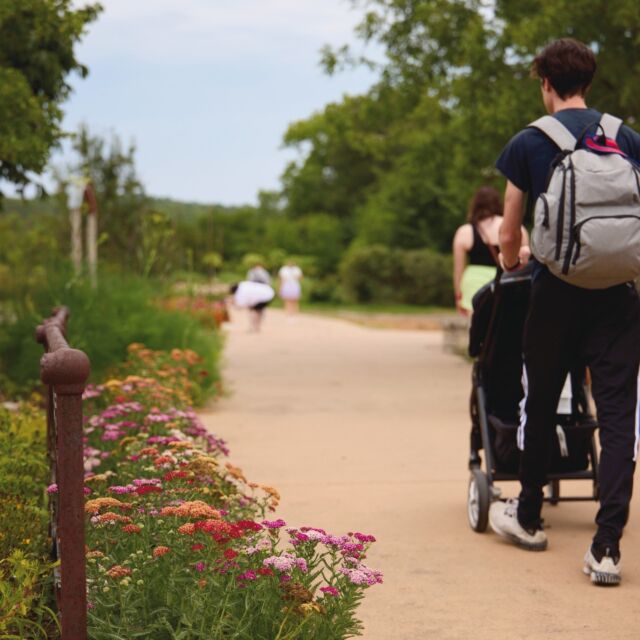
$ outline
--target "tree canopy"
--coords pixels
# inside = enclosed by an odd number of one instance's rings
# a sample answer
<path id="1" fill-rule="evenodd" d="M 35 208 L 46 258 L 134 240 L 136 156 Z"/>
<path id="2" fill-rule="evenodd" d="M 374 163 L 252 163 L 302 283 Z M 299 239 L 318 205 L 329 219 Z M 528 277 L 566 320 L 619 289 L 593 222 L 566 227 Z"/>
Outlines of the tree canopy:
<path id="1" fill-rule="evenodd" d="M 352 4 L 364 13 L 356 32 L 361 40 L 384 52 L 382 63 L 356 56 L 348 47 L 323 50 L 323 65 L 332 74 L 351 64 L 368 64 L 378 70 L 378 79 L 367 95 L 345 98 L 305 120 L 291 124 L 284 138 L 284 144 L 301 149 L 298 158 L 289 164 L 283 176 L 283 191 L 291 217 L 313 211 L 335 216 L 344 222 L 351 239 L 361 244 L 377 243 L 408 248 L 425 246 L 440 249 L 448 247 L 455 226 L 462 221 L 469 197 L 480 184 L 503 185 L 494 168 L 495 159 L 509 138 L 543 111 L 537 83 L 529 80 L 530 63 L 536 52 L 546 43 L 558 37 L 574 37 L 587 43 L 597 54 L 598 70 L 589 100 L 596 108 L 614 113 L 633 125 L 640 116 L 640 96 L 635 88 L 640 78 L 640 4 L 635 0 L 582 0 L 579 7 L 571 0 L 352 0 Z"/>
<path id="2" fill-rule="evenodd" d="M 62 111 L 60 105 L 68 96 L 71 90 L 68 80 L 69 73 L 74 71 L 85 77 L 88 71 L 75 57 L 74 47 L 84 34 L 87 24 L 96 18 L 101 9 L 100 4 L 92 4 L 76 9 L 72 0 L 1 0 L 0 5 L 0 178 L 23 186 L 29 183 L 29 172 L 40 174 L 46 165 L 50 150 L 61 138 Z"/>

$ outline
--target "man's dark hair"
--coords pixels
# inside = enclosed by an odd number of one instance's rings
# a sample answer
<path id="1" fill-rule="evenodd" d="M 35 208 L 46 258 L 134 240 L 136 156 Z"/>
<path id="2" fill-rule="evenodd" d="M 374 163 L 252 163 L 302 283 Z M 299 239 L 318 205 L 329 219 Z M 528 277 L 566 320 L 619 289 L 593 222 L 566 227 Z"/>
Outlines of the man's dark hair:
<path id="1" fill-rule="evenodd" d="M 584 44 L 574 39 L 568 38 L 563 38 L 550 43 L 534 58 L 531 71 L 533 76 L 542 79 L 547 79 L 553 88 L 563 100 L 576 95 L 584 96 L 590 87 L 596 68 L 596 59 L 594 53 Z"/>
<path id="2" fill-rule="evenodd" d="M 239 286 L 239 283 L 234 283 L 236 284 L 231 285 L 229 289 L 230 294 L 235 294 Z"/>

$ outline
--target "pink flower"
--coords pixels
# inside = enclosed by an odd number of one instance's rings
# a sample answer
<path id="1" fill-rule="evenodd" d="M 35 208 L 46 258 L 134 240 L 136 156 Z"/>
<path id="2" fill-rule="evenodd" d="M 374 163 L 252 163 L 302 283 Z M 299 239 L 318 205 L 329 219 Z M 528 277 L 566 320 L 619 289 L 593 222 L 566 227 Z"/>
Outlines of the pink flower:
<path id="1" fill-rule="evenodd" d="M 279 556 L 270 556 L 263 561 L 263 567 L 271 567 L 282 572 L 288 572 L 297 567 L 301 572 L 306 573 L 308 569 L 306 560 L 286 552 Z"/>
<path id="2" fill-rule="evenodd" d="M 356 532 L 355 534 L 354 532 L 354 537 L 361 542 L 365 543 L 368 542 L 375 542 L 376 538 L 372 535 L 363 534 L 358 532 Z"/>
<path id="3" fill-rule="evenodd" d="M 132 484 L 125 486 L 119 486 L 117 485 L 109 487 L 108 490 L 111 493 L 118 494 L 118 495 L 131 493 L 135 491 L 136 487 Z"/>
<path id="4" fill-rule="evenodd" d="M 50 494 L 58 493 L 58 486 L 55 482 L 54 484 L 49 485 L 46 490 L 47 493 Z"/>
<path id="5" fill-rule="evenodd" d="M 320 591 L 328 595 L 335 596 L 333 597 L 337 597 L 341 594 L 337 588 L 330 586 L 320 587 Z"/>
<path id="6" fill-rule="evenodd" d="M 91 488 L 85 486 L 83 489 L 84 496 L 85 495 L 90 495 L 92 492 Z"/>
<path id="7" fill-rule="evenodd" d="M 345 575 L 350 582 L 355 585 L 371 585 L 379 583 L 382 583 L 382 573 L 379 571 L 373 570 L 361 563 L 360 563 L 353 568 L 345 567 L 340 568 L 340 572 Z"/>
<path id="8" fill-rule="evenodd" d="M 206 566 L 207 565 L 203 562 L 197 562 L 195 565 L 195 570 L 198 572 L 202 572 L 205 570 Z"/>
<path id="9" fill-rule="evenodd" d="M 252 581 L 257 579 L 257 575 L 254 571 L 250 570 L 248 570 L 243 573 L 237 576 L 237 580 L 247 580 Z"/>
<path id="10" fill-rule="evenodd" d="M 261 524 L 267 528 L 270 529 L 277 529 L 286 526 L 286 522 L 285 521 L 281 519 L 276 519 L 278 520 L 271 521 L 267 520 L 263 520 Z"/>

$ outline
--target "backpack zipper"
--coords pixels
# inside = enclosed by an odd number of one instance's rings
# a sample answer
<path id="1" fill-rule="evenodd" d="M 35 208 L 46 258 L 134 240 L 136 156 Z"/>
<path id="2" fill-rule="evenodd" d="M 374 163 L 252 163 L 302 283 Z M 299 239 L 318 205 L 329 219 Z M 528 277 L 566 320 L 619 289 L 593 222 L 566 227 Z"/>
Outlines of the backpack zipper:
<path id="1" fill-rule="evenodd" d="M 555 261 L 559 261 L 560 257 L 563 237 L 564 225 L 564 212 L 567 168 L 562 164 L 559 165 L 563 172 L 562 189 L 558 210 L 558 213 L 556 233 L 556 238 Z"/>
<path id="2" fill-rule="evenodd" d="M 545 194 L 541 192 L 540 197 L 544 204 L 544 211 L 543 222 L 542 224 L 544 228 L 548 229 L 550 225 L 549 224 L 549 219 L 550 211 L 548 201 Z"/>
<path id="3" fill-rule="evenodd" d="M 582 245 L 580 237 L 581 235 L 581 230 L 584 224 L 595 219 L 619 219 L 634 218 L 640 221 L 640 215 L 626 214 L 628 215 L 606 216 L 592 216 L 582 221 L 576 225 L 573 230 L 573 235 L 575 239 L 576 252 L 571 264 L 575 266 L 580 255 Z M 563 268 L 563 274 L 567 275 L 564 270 Z"/>
<path id="4" fill-rule="evenodd" d="M 576 185 L 575 172 L 571 158 L 569 156 L 569 165 L 568 169 L 571 173 L 570 178 L 570 202 L 569 207 L 570 215 L 570 219 L 568 227 L 571 231 L 574 227 L 576 222 Z M 575 234 L 570 233 L 568 241 L 568 245 L 563 264 L 562 272 L 564 275 L 568 274 L 571 264 L 571 260 L 575 243 Z"/>

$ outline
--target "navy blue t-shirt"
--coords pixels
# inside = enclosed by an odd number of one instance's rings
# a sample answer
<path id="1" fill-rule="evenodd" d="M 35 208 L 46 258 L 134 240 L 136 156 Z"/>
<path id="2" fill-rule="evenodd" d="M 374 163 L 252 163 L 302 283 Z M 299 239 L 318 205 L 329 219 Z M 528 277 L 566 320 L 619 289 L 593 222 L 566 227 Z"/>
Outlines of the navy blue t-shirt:
<path id="1" fill-rule="evenodd" d="M 525 128 L 513 137 L 505 147 L 496 163 L 496 168 L 517 187 L 528 194 L 527 213 L 528 217 L 538 197 L 546 188 L 551 164 L 561 150 L 543 133 L 536 128 Z M 595 123 L 599 122 L 601 113 L 593 109 L 570 108 L 552 114 L 578 139 L 590 124 L 595 124 L 587 133 L 596 133 Z M 617 136 L 617 142 L 622 151 L 635 160 L 640 161 L 640 135 L 626 125 L 622 125 Z"/>

